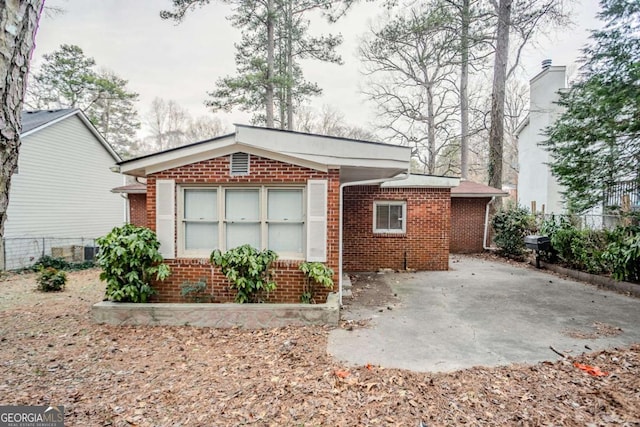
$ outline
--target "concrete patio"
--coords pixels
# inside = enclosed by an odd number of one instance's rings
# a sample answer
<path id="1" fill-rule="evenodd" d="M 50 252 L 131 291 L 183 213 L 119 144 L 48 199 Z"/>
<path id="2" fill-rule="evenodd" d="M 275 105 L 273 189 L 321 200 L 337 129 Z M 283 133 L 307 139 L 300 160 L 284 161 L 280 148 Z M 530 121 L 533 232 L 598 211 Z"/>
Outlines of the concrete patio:
<path id="1" fill-rule="evenodd" d="M 358 307 L 357 302 L 341 315 L 346 319 L 372 318 L 369 325 L 351 330 L 337 329 L 330 333 L 328 352 L 339 360 L 352 365 L 372 364 L 390 368 L 400 368 L 418 371 L 449 371 L 476 366 L 495 366 L 513 363 L 532 363 L 560 358 L 549 346 L 567 355 L 576 355 L 586 351 L 629 345 L 640 341 L 640 299 L 631 297 L 578 282 L 564 279 L 547 272 L 472 257 L 456 256 L 450 259 L 450 272 L 387 273 L 382 278 L 397 296 L 397 303 L 389 307 Z"/>

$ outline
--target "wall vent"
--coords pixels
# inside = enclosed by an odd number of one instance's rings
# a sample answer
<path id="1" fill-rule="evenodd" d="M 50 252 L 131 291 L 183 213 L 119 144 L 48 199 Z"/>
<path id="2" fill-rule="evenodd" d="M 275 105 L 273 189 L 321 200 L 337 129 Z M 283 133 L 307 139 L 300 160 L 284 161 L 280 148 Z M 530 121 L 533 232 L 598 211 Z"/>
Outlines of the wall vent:
<path id="1" fill-rule="evenodd" d="M 231 155 L 230 168 L 230 174 L 233 176 L 249 175 L 249 153 L 238 152 Z"/>

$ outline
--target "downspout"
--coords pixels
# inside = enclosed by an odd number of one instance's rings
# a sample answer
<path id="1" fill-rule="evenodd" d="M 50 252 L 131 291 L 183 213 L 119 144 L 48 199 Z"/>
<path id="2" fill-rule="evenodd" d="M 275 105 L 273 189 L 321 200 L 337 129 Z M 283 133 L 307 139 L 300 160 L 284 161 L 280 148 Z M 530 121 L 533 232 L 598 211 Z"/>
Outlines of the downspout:
<path id="1" fill-rule="evenodd" d="M 410 175 L 409 168 L 406 172 L 391 178 L 385 178 L 366 180 L 344 183 L 340 185 L 340 199 L 339 228 L 339 273 L 338 271 L 339 279 L 339 304 L 342 305 L 343 273 L 343 199 L 344 201 L 343 191 L 345 187 L 354 186 L 380 184 L 386 182 L 397 181 L 407 179 Z"/>
<path id="2" fill-rule="evenodd" d="M 488 229 L 488 225 L 489 215 L 490 205 L 494 202 L 495 198 L 495 196 L 493 196 L 490 201 L 486 204 L 485 213 L 484 229 L 483 244 L 483 249 L 488 250 L 491 248 L 487 245 Z"/>

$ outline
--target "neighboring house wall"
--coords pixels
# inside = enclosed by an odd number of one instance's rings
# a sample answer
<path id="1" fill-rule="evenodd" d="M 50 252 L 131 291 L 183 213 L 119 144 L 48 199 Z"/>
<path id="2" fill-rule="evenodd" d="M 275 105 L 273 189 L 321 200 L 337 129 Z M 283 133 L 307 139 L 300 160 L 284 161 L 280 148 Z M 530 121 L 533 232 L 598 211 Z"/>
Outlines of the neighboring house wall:
<path id="1" fill-rule="evenodd" d="M 483 245 L 486 205 L 492 198 L 452 198 L 451 203 L 451 236 L 450 249 L 451 253 L 477 253 L 483 251 Z"/>
<path id="2" fill-rule="evenodd" d="M 146 198 L 146 194 L 138 194 L 132 193 L 128 194 L 129 206 L 129 222 L 134 225 L 138 226 L 147 227 L 147 215 Z"/>
<path id="3" fill-rule="evenodd" d="M 343 267 L 345 271 L 373 271 L 383 268 L 398 270 L 410 269 L 425 270 L 448 270 L 450 215 L 450 189 L 426 188 L 381 188 L 377 186 L 354 186 L 344 188 L 343 239 Z M 406 232 L 398 234 L 384 234 L 374 233 L 373 226 L 374 201 L 406 201 Z"/>
<path id="4" fill-rule="evenodd" d="M 147 176 L 147 224 L 151 229 L 156 230 L 156 180 L 161 179 L 175 180 L 177 192 L 180 185 L 204 185 L 204 184 L 229 186 L 256 185 L 293 185 L 306 186 L 309 179 L 328 180 L 327 220 L 327 265 L 334 270 L 335 291 L 337 289 L 339 222 L 339 170 L 329 170 L 327 173 L 252 155 L 249 176 L 230 176 L 229 156 L 220 157 L 154 173 Z M 228 280 L 214 267 L 210 263 L 208 258 L 187 258 L 165 259 L 172 270 L 171 276 L 163 282 L 157 282 L 152 285 L 159 293 L 152 298 L 157 302 L 186 302 L 180 294 L 181 286 L 185 281 L 206 280 L 208 292 L 214 302 L 232 302 L 236 293 L 230 291 Z M 304 278 L 298 267 L 303 260 L 295 260 L 279 259 L 273 264 L 277 288 L 269 297 L 269 301 L 295 303 L 300 301 Z M 329 290 L 318 288 L 315 294 L 317 301 L 324 301 Z M 176 247 L 180 246 L 176 239 Z"/>
<path id="5" fill-rule="evenodd" d="M 18 164 L 18 173 L 13 175 L 4 237 L 53 237 L 94 238 L 106 234 L 113 227 L 122 224 L 124 219 L 124 203 L 120 195 L 111 193 L 110 189 L 122 184 L 123 177 L 108 170 L 116 161 L 77 116 L 73 116 L 23 137 Z"/>
<path id="6" fill-rule="evenodd" d="M 546 128 L 552 124 L 561 112 L 561 107 L 554 103 L 559 99 L 558 91 L 567 87 L 566 76 L 566 66 L 552 66 L 544 70 L 530 81 L 530 101 L 529 122 L 521 131 L 518 137 L 519 145 L 518 201 L 521 206 L 530 207 L 532 201 L 535 201 L 537 210 L 541 210 L 544 204 L 546 213 L 564 213 L 565 209 L 561 197 L 562 189 L 552 175 L 548 164 L 551 159 L 548 152 L 538 145 L 546 139 L 542 134 Z"/>

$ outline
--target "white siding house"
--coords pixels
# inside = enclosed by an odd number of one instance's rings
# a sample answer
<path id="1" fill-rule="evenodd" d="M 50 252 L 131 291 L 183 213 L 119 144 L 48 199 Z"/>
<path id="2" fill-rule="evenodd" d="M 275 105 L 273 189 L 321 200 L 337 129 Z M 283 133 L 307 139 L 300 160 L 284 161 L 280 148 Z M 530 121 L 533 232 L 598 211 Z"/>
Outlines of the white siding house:
<path id="1" fill-rule="evenodd" d="M 536 202 L 537 210 L 541 210 L 544 204 L 545 213 L 565 213 L 565 207 L 563 203 L 561 193 L 562 189 L 548 167 L 550 159 L 549 153 L 537 144 L 545 140 L 543 133 L 546 127 L 550 126 L 558 117 L 561 112 L 561 107 L 555 103 L 559 98 L 558 91 L 567 87 L 566 66 L 551 66 L 550 64 L 545 66 L 541 72 L 530 81 L 530 108 L 529 115 L 519 127 L 517 133 L 519 144 L 518 156 L 519 162 L 518 186 L 517 191 L 519 204 L 530 208 L 532 200 Z"/>
<path id="2" fill-rule="evenodd" d="M 123 177 L 109 170 L 120 159 L 80 110 L 74 109 L 27 112 L 23 113 L 22 143 L 19 156 L 17 172 L 13 175 L 4 236 L 5 240 L 4 255 L 7 270 L 28 265 L 43 254 L 51 255 L 49 247 L 75 245 L 92 244 L 91 240 L 107 233 L 110 229 L 123 223 L 125 219 L 125 199 L 109 190 L 123 184 Z M 62 239 L 75 239 L 80 241 L 76 242 Z"/>

